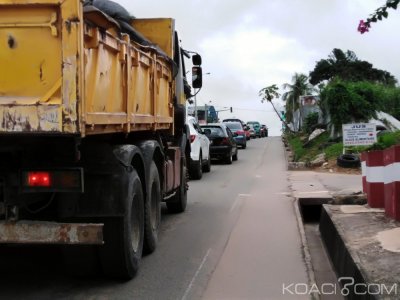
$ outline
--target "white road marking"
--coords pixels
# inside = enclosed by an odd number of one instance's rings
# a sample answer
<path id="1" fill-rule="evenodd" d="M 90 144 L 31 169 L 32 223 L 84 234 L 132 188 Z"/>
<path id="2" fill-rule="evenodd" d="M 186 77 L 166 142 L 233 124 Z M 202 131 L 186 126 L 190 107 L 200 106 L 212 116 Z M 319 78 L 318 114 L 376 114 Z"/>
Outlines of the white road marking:
<path id="1" fill-rule="evenodd" d="M 230 212 L 231 214 L 236 207 L 240 200 L 240 197 L 237 197 L 232 205 L 230 209 Z"/>
<path id="2" fill-rule="evenodd" d="M 321 190 L 321 191 L 305 192 L 295 192 L 295 194 L 312 194 L 325 193 L 329 193 L 329 191 L 325 190 Z"/>
<path id="3" fill-rule="evenodd" d="M 250 197 L 253 195 L 249 194 L 238 194 L 238 198 L 237 196 L 236 198 L 232 205 L 230 209 L 230 213 L 234 212 L 233 211 L 239 203 L 242 200 L 240 199 L 246 197 Z"/>
<path id="4" fill-rule="evenodd" d="M 208 249 L 208 250 L 201 263 L 193 277 L 190 283 L 181 299 L 182 300 L 186 300 L 188 295 L 190 292 L 194 283 L 198 276 L 206 261 L 210 253 L 211 249 L 212 248 Z"/>

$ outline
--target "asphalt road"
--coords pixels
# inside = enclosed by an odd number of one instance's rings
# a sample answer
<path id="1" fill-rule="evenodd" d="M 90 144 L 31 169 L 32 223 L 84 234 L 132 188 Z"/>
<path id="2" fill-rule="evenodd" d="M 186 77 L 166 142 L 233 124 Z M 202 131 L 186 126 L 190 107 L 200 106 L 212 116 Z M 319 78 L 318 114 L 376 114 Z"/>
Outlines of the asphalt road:
<path id="1" fill-rule="evenodd" d="M 281 141 L 279 137 L 250 140 L 247 149 L 239 151 L 239 160 L 230 165 L 216 163 L 212 165 L 211 172 L 203 175 L 202 180 L 190 182 L 188 208 L 185 213 L 177 215 L 168 214 L 164 206 L 159 244 L 156 252 L 143 258 L 139 273 L 135 279 L 127 282 L 114 281 L 95 276 L 91 277 L 74 278 L 67 274 L 61 263 L 61 256 L 57 247 L 0 247 L 0 299 L 184 299 L 259 298 L 266 299 L 301 299 L 297 296 L 282 295 L 282 284 L 294 282 L 307 282 L 307 276 L 301 250 L 301 245 L 291 197 L 289 191 Z"/>

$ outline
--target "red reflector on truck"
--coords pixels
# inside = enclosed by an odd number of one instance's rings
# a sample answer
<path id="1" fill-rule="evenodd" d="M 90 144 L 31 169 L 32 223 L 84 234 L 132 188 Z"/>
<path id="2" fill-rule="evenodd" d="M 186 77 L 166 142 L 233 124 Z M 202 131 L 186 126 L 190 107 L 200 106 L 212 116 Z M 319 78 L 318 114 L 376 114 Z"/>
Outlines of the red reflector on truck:
<path id="1" fill-rule="evenodd" d="M 50 173 L 48 172 L 28 172 L 28 186 L 33 187 L 49 187 L 51 186 L 51 182 Z"/>
<path id="2" fill-rule="evenodd" d="M 74 169 L 65 169 L 43 170 L 27 170 L 21 172 L 21 184 L 22 192 L 83 192 L 83 170 L 79 168 Z"/>

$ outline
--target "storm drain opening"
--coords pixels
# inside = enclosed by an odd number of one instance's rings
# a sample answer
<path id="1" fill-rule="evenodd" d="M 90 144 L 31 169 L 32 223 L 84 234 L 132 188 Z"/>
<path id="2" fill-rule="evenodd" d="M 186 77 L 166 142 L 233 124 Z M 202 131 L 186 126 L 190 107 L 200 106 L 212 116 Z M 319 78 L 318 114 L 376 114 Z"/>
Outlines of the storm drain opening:
<path id="1" fill-rule="evenodd" d="M 299 208 L 300 210 L 303 223 L 319 223 L 321 215 L 322 207 L 323 204 L 327 204 L 328 203 L 333 199 L 329 198 L 299 198 L 298 201 Z"/>
<path id="2" fill-rule="evenodd" d="M 298 198 L 297 204 L 300 212 L 304 236 L 302 237 L 305 251 L 305 256 L 309 259 L 311 272 L 315 281 L 316 286 L 320 288 L 327 284 L 327 283 L 339 285 L 335 271 L 325 246 L 320 228 L 320 223 L 323 219 L 321 217 L 324 210 L 323 204 L 327 204 L 332 202 L 332 198 Z M 338 294 L 335 295 L 331 294 L 328 299 L 337 300 L 344 298 Z M 313 296 L 317 299 L 326 299 L 321 297 L 317 294 Z"/>

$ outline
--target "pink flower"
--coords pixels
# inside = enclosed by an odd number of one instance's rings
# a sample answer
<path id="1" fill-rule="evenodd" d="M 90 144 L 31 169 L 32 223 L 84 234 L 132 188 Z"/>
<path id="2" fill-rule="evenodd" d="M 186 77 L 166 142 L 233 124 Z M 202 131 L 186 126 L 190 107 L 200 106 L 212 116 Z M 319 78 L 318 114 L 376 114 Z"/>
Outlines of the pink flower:
<path id="1" fill-rule="evenodd" d="M 362 20 L 361 19 L 358 27 L 358 31 L 362 34 L 369 31 L 370 25 L 370 24 L 365 22 Z"/>

